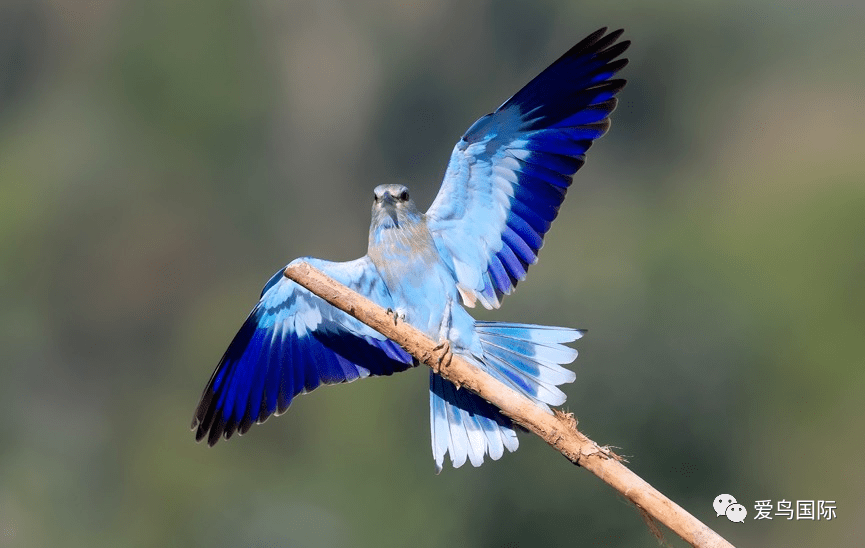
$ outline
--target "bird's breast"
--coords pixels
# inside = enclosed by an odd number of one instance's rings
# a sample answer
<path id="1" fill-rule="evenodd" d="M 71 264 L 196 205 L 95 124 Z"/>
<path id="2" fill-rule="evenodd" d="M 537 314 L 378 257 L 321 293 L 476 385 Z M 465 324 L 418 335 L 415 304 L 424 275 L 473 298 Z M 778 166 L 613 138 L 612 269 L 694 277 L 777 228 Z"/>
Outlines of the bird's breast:
<path id="1" fill-rule="evenodd" d="M 388 287 L 396 309 L 405 315 L 408 322 L 432 336 L 437 333 L 448 299 L 456 300 L 456 291 L 453 276 L 443 263 L 431 236 L 425 225 L 421 223 L 413 227 L 392 228 L 381 231 L 371 243 L 368 253 Z"/>

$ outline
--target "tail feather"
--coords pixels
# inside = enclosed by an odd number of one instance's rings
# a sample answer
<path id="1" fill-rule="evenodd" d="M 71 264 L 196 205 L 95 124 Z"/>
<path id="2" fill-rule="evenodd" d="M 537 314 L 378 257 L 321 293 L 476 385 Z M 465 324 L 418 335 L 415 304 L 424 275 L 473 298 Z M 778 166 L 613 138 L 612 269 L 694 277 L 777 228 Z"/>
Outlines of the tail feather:
<path id="1" fill-rule="evenodd" d="M 566 399 L 566 395 L 554 385 L 549 385 L 540 381 L 523 368 L 518 368 L 494 355 L 486 355 L 485 360 L 489 373 L 512 388 L 523 394 L 528 396 L 537 404 L 550 412 L 549 405 L 561 405 Z"/>
<path id="2" fill-rule="evenodd" d="M 549 405 L 562 405 L 567 396 L 557 387 L 561 384 L 573 382 L 575 374 L 562 366 L 576 359 L 578 351 L 563 344 L 582 338 L 585 331 L 567 328 L 496 322 L 476 322 L 475 327 L 481 343 L 482 355 L 461 355 L 466 359 L 550 412 Z M 437 473 L 441 470 L 445 454 L 449 452 L 454 467 L 459 467 L 468 460 L 475 466 L 481 466 L 485 453 L 497 461 L 504 453 L 504 448 L 514 452 L 518 447 L 514 424 L 494 406 L 476 395 L 464 390 L 457 390 L 455 386 L 435 373 L 430 374 L 430 398 L 432 445 Z"/>
<path id="3" fill-rule="evenodd" d="M 467 440 L 467 456 L 472 465 L 476 467 L 481 465 L 487 444 L 487 439 L 484 433 L 483 426 L 478 419 L 477 411 L 473 403 L 466 396 L 466 390 L 456 392 L 457 407 L 451 407 L 455 415 L 459 414 L 464 423 Z M 455 413 L 459 410 L 464 410 L 469 412 Z"/>
<path id="4" fill-rule="evenodd" d="M 561 364 L 571 363 L 577 357 L 578 353 L 576 349 L 556 344 L 556 346 L 540 344 L 520 339 L 498 336 L 494 339 L 491 339 L 487 336 L 482 336 L 486 346 L 500 348 L 515 355 L 538 357 L 540 361 Z"/>
<path id="5" fill-rule="evenodd" d="M 517 323 L 498 322 L 476 321 L 475 325 L 479 332 L 494 335 L 533 342 L 537 344 L 551 344 L 572 342 L 579 339 L 585 334 L 586 330 L 559 327 Z"/>
<path id="6" fill-rule="evenodd" d="M 433 455 L 436 462 L 436 474 L 441 471 L 443 458 L 451 445 L 445 398 L 444 381 L 440 376 L 430 372 L 430 413 L 432 444 Z M 449 383 L 452 388 L 454 386 Z"/>
<path id="7" fill-rule="evenodd" d="M 547 384 L 555 385 L 573 382 L 576 375 L 571 371 L 560 366 L 555 362 L 548 360 L 542 361 L 536 357 L 529 358 L 523 353 L 491 343 L 483 344 L 485 355 L 488 359 L 494 357 L 505 362 L 509 368 L 517 368 L 526 375 L 543 380 Z M 571 360 L 559 363 L 569 363 L 578 356 L 573 350 Z"/>
<path id="8" fill-rule="evenodd" d="M 509 421 L 493 406 L 484 400 L 464 390 L 457 390 L 454 385 L 437 374 L 430 372 L 430 392 L 432 447 L 436 464 L 436 473 L 440 473 L 445 453 L 450 452 L 454 467 L 462 466 L 467 459 L 476 467 L 482 465 L 484 453 L 489 453 L 496 461 L 504 452 L 504 448 L 514 451 L 517 447 L 516 434 L 508 427 Z"/>
<path id="9" fill-rule="evenodd" d="M 573 382 L 576 377 L 575 373 L 561 366 L 576 360 L 578 350 L 562 345 L 581 338 L 585 331 L 568 328 L 487 322 L 476 322 L 476 328 L 484 353 L 484 361 L 495 366 L 502 374 L 510 379 L 522 381 L 512 383 L 522 393 L 537 403 L 545 407 L 564 403 L 566 396 L 556 385 Z"/>

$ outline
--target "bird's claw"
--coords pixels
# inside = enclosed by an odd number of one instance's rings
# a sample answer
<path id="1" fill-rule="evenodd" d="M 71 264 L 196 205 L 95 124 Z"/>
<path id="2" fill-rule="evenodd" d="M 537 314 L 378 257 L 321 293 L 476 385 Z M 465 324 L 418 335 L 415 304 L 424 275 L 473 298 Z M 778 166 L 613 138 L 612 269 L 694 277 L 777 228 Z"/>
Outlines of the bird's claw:
<path id="1" fill-rule="evenodd" d="M 388 315 L 393 315 L 394 326 L 397 326 L 399 320 L 405 321 L 405 313 L 400 313 L 389 307 L 385 310 Z"/>
<path id="2" fill-rule="evenodd" d="M 440 352 L 432 369 L 435 373 L 439 373 L 442 367 L 446 368 L 450 366 L 453 355 L 450 344 L 448 340 L 444 340 L 433 349 L 434 352 Z"/>

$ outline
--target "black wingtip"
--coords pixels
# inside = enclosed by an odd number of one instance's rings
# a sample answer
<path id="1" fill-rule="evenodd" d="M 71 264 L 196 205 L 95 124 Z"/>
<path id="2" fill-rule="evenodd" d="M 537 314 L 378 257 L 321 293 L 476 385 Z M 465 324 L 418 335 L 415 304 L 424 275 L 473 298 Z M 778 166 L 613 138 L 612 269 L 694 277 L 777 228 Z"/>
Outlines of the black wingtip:
<path id="1" fill-rule="evenodd" d="M 224 425 L 224 421 L 217 420 L 217 414 L 213 401 L 215 394 L 212 389 L 212 378 L 202 395 L 193 417 L 191 425 L 191 430 L 195 431 L 195 438 L 196 442 L 200 442 L 207 438 L 207 444 L 212 447 L 222 436 Z"/>
<path id="2" fill-rule="evenodd" d="M 597 51 L 601 51 L 615 43 L 620 36 L 624 33 L 624 29 L 620 28 L 607 34 L 608 27 L 602 27 L 579 42 L 568 52 L 569 54 L 580 53 L 590 50 Z"/>
<path id="3" fill-rule="evenodd" d="M 577 46 L 585 47 L 586 48 L 592 46 L 606 34 L 608 27 L 601 27 L 601 28 L 592 33 L 578 43 Z"/>
<path id="4" fill-rule="evenodd" d="M 208 385 L 201 397 L 193 415 L 190 428 L 194 430 L 202 426 L 205 421 L 206 415 L 213 395 L 209 388 L 211 387 Z"/>
<path id="5" fill-rule="evenodd" d="M 610 38 L 614 41 L 620 37 L 624 32 L 624 28 L 620 28 L 618 29 L 613 31 L 608 34 L 609 39 Z"/>

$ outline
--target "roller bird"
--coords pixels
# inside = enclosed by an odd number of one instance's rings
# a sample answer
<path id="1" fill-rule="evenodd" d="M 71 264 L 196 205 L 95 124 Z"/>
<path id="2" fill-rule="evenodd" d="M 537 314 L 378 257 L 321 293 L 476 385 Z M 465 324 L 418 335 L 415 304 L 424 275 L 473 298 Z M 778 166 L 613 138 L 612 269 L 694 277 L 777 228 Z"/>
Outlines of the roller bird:
<path id="1" fill-rule="evenodd" d="M 386 184 L 375 187 L 367 255 L 349 262 L 333 262 L 307 257 L 291 262 L 304 261 L 395 314 L 394 318 L 413 325 L 442 346 L 548 410 L 567 399 L 558 386 L 575 380 L 575 374 L 563 366 L 574 361 L 578 351 L 566 345 L 582 337 L 584 330 L 504 322 L 477 321 L 465 310 L 479 304 L 488 309 L 497 309 L 538 260 L 538 251 L 592 142 L 608 132 L 611 114 L 626 80 L 613 78 L 628 62 L 621 56 L 631 42 L 619 40 L 623 30 L 608 32 L 605 27 L 584 38 L 494 111 L 473 123 L 454 146 L 439 193 L 425 214 L 417 208 L 406 185 Z M 350 382 L 361 377 L 391 375 L 419 364 L 399 345 L 285 277 L 281 268 L 265 285 L 258 302 L 226 350 L 204 390 L 191 422 L 196 438 L 211 445 L 286 411 L 295 397 L 323 385 Z M 431 443 L 436 472 L 441 472 L 446 453 L 456 468 L 468 461 L 479 467 L 487 454 L 493 461 L 518 448 L 516 425 L 489 402 L 456 386 L 432 370 L 429 379 Z"/>

